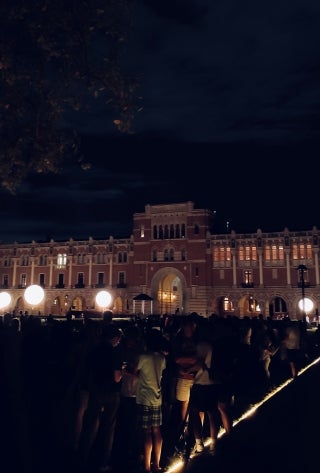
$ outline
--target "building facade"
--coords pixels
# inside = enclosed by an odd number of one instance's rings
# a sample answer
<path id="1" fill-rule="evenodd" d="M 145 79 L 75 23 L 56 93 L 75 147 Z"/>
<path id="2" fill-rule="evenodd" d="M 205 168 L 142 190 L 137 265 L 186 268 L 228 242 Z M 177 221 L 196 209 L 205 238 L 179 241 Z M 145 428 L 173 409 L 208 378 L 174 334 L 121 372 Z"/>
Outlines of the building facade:
<path id="1" fill-rule="evenodd" d="M 253 234 L 214 234 L 213 229 L 214 212 L 206 209 L 196 209 L 191 201 L 182 203 L 163 205 L 145 205 L 145 212 L 133 214 L 133 232 L 127 239 L 116 239 L 111 236 L 104 240 L 99 239 L 56 241 L 4 244 L 0 244 L 0 295 L 7 292 L 10 296 L 10 303 L 0 308 L 0 312 L 13 311 L 49 315 L 65 315 L 70 309 L 78 311 L 106 309 L 97 305 L 97 295 L 101 290 L 111 294 L 111 309 L 117 314 L 188 314 L 195 312 L 204 316 L 215 314 L 220 316 L 235 315 L 239 317 L 259 315 L 277 317 L 287 315 L 291 318 L 300 319 L 306 315 L 313 319 L 317 317 L 320 300 L 319 247 L 319 230 L 315 227 L 309 231 L 296 232 L 285 229 L 281 232 L 264 233 L 259 229 Z M 41 302 L 32 306 L 25 298 L 24 293 L 30 285 L 42 286 L 45 294 Z"/>

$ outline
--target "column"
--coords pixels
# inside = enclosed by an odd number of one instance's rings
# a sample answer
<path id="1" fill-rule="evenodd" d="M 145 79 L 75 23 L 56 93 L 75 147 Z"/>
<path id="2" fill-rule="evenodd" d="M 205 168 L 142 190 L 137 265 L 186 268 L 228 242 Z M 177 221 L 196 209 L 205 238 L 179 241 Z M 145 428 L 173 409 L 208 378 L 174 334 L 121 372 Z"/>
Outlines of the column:
<path id="1" fill-rule="evenodd" d="M 263 286 L 264 282 L 263 277 L 263 264 L 262 251 L 260 251 L 258 252 L 259 264 L 259 285 L 262 286 Z"/>
<path id="2" fill-rule="evenodd" d="M 52 287 L 53 270 L 53 259 L 51 256 L 50 261 L 50 265 L 49 280 L 49 287 Z"/>
<path id="3" fill-rule="evenodd" d="M 33 285 L 34 283 L 34 268 L 35 264 L 34 259 L 32 256 L 31 263 L 31 279 L 30 284 Z"/>
<path id="4" fill-rule="evenodd" d="M 233 277 L 233 286 L 236 286 L 237 284 L 236 267 L 236 256 L 233 252 L 232 257 L 232 261 Z"/>
<path id="5" fill-rule="evenodd" d="M 287 281 L 287 285 L 290 286 L 291 284 L 291 280 L 290 263 L 290 257 L 289 252 L 286 251 L 286 263 Z"/>
<path id="6" fill-rule="evenodd" d="M 68 287 L 70 287 L 71 289 L 72 283 L 73 266 L 73 258 L 71 255 L 69 263 L 69 268 L 68 283 Z"/>
<path id="7" fill-rule="evenodd" d="M 318 251 L 317 249 L 314 253 L 315 267 L 315 273 L 316 285 L 319 285 L 319 266 L 318 255 Z"/>
<path id="8" fill-rule="evenodd" d="M 91 288 L 92 282 L 92 254 L 90 254 L 89 257 L 89 269 L 88 280 L 88 284 Z"/>
<path id="9" fill-rule="evenodd" d="M 13 264 L 14 262 L 13 267 L 13 275 L 12 286 L 15 287 L 16 285 L 16 277 L 17 263 L 17 259 L 15 258 L 14 257 Z"/>

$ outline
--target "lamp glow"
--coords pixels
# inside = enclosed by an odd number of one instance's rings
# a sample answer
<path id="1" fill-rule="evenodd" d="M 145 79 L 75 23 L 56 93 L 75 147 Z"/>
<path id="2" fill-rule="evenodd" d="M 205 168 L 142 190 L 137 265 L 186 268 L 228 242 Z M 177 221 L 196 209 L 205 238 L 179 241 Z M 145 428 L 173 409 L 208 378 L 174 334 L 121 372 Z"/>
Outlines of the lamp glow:
<path id="1" fill-rule="evenodd" d="M 11 301 L 11 295 L 9 293 L 5 292 L 1 292 L 0 295 L 0 309 L 4 309 L 6 307 L 10 305 Z"/>
<path id="2" fill-rule="evenodd" d="M 106 291 L 99 291 L 96 296 L 95 300 L 99 307 L 103 309 L 108 307 L 111 304 L 112 298 L 110 293 Z"/>
<path id="3" fill-rule="evenodd" d="M 24 293 L 24 298 L 28 304 L 29 303 L 31 306 L 35 306 L 42 302 L 42 301 L 44 297 L 44 291 L 42 287 L 37 285 L 32 285 L 27 288 L 26 289 Z"/>
<path id="4" fill-rule="evenodd" d="M 308 298 L 303 298 L 305 299 L 300 299 L 298 306 L 300 310 L 305 312 L 308 313 L 312 312 L 313 308 L 313 304 L 312 300 Z"/>

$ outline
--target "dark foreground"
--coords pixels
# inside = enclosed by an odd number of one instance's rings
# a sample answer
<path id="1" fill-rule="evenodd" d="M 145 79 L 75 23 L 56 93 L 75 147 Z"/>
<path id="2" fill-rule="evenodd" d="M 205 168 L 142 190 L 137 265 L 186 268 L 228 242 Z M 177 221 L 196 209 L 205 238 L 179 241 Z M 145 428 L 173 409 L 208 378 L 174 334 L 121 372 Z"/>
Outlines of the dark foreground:
<path id="1" fill-rule="evenodd" d="M 235 425 L 233 434 L 228 440 L 224 435 L 220 440 L 220 447 L 214 456 L 205 453 L 191 459 L 180 471 L 187 473 L 203 473 L 207 472 L 224 473 L 278 473 L 282 472 L 295 473 L 309 473 L 319 471 L 320 465 L 320 443 L 319 436 L 320 414 L 319 402 L 320 398 L 320 365 L 319 361 L 299 375 L 297 379 L 288 383 L 284 388 L 261 405 L 253 415 Z"/>

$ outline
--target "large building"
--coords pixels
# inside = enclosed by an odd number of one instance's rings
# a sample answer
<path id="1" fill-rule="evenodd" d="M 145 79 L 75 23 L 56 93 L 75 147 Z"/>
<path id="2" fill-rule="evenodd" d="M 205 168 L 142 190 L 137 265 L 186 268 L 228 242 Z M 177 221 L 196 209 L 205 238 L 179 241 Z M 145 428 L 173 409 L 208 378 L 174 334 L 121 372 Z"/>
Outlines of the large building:
<path id="1" fill-rule="evenodd" d="M 319 245 L 319 230 L 315 227 L 309 231 L 296 232 L 285 229 L 280 232 L 264 233 L 259 228 L 254 234 L 215 234 L 212 229 L 214 212 L 206 209 L 196 209 L 191 201 L 182 203 L 163 205 L 145 205 L 145 212 L 133 214 L 133 232 L 127 239 L 116 239 L 111 236 L 104 240 L 99 239 L 56 241 L 4 244 L 0 244 L 0 296 L 11 295 L 9 304 L 3 303 L 0 311 L 6 311 L 64 315 L 71 309 L 77 311 L 106 309 L 97 304 L 97 294 L 103 290 L 111 294 L 111 308 L 118 314 L 170 314 L 174 313 L 187 314 L 194 312 L 206 316 L 213 314 L 224 316 L 232 314 L 240 317 L 262 315 L 266 317 L 280 317 L 288 314 L 290 318 L 300 319 L 305 315 L 317 319 L 320 300 Z M 35 285 L 44 288 L 44 298 L 38 303 L 27 302 L 25 292 L 28 287 Z"/>

